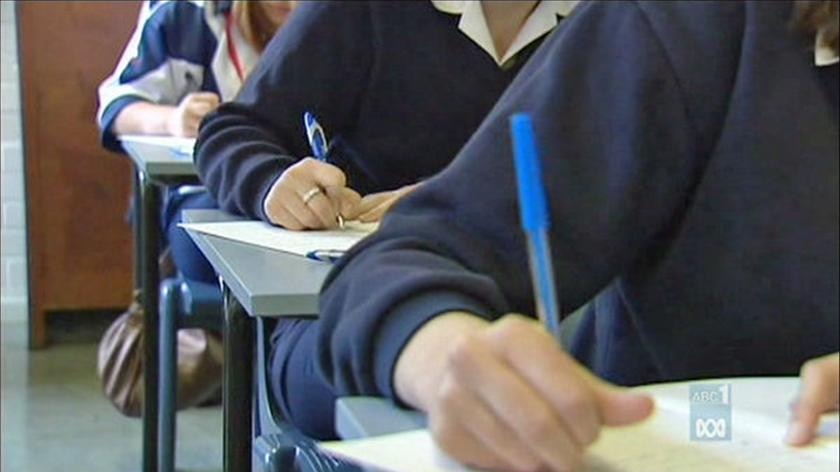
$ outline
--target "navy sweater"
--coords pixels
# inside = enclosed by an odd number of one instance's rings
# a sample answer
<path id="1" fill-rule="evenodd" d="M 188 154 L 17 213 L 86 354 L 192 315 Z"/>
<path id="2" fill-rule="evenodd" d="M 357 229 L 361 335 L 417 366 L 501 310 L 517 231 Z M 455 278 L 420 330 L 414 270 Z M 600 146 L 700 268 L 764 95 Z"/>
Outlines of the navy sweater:
<path id="1" fill-rule="evenodd" d="M 795 374 L 805 359 L 838 350 L 838 66 L 815 67 L 812 39 L 790 31 L 790 2 L 610 2 L 583 5 L 539 50 L 449 168 L 393 208 L 380 229 L 337 265 L 322 296 L 319 367 L 341 394 L 393 394 L 392 371 L 400 350 L 419 327 L 442 312 L 462 309 L 491 320 L 508 312 L 535 313 L 524 239 L 520 228 L 507 118 L 515 112 L 529 112 L 535 121 L 551 208 L 554 265 L 563 313 L 568 313 L 596 296 L 573 351 L 598 374 L 621 385 L 715 376 Z"/>
<path id="2" fill-rule="evenodd" d="M 306 110 L 316 114 L 332 143 L 328 158 L 347 173 L 349 185 L 362 194 L 395 189 L 435 174 L 449 163 L 481 122 L 535 47 L 521 52 L 513 66 L 502 71 L 488 54 L 457 29 L 459 17 L 439 12 L 428 2 L 304 2 L 265 51 L 261 64 L 249 78 L 235 101 L 224 104 L 204 121 L 197 141 L 195 158 L 199 175 L 224 210 L 264 219 L 262 202 L 271 185 L 285 169 L 310 153 L 301 117 Z"/>

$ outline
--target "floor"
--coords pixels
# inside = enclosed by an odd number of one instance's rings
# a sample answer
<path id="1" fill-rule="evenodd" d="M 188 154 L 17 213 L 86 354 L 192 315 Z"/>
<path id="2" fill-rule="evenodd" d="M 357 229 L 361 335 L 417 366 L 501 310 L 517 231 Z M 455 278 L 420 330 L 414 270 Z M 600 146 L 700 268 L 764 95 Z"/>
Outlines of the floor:
<path id="1" fill-rule="evenodd" d="M 26 329 L 23 323 L 3 322 L 0 326 L 0 432 L 0 469 L 4 472 L 78 471 L 95 472 L 131 472 L 140 470 L 141 444 L 141 425 L 140 420 L 121 416 L 102 395 L 95 369 L 96 343 L 90 340 L 68 339 L 43 350 L 29 352 L 26 347 Z M 221 408 L 214 407 L 187 410 L 178 414 L 177 469 L 183 472 L 205 472 L 221 470 Z"/>

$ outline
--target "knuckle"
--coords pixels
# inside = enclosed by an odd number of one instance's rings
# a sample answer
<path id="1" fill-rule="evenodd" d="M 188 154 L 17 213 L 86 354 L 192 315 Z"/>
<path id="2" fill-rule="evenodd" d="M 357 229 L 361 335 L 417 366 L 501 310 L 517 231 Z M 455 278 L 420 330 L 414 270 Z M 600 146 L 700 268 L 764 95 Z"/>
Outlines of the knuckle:
<path id="1" fill-rule="evenodd" d="M 512 315 L 507 315 L 500 320 L 498 327 L 500 332 L 507 336 L 519 336 L 531 331 L 532 329 L 530 322 L 520 315 L 510 314 Z"/>
<path id="2" fill-rule="evenodd" d="M 447 358 L 448 363 L 456 374 L 467 372 L 475 365 L 477 357 L 481 348 L 479 340 L 473 336 L 468 335 L 459 337 L 453 341 L 449 350 Z"/>

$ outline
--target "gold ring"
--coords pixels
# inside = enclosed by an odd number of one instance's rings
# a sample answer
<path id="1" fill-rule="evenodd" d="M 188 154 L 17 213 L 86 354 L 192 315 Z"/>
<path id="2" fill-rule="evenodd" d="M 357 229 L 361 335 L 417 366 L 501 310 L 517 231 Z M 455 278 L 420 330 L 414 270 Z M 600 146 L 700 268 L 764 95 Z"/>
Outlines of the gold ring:
<path id="1" fill-rule="evenodd" d="M 302 200 L 305 205 L 313 198 L 317 195 L 321 193 L 322 193 L 322 191 L 320 187 L 314 187 L 308 191 L 302 196 Z"/>

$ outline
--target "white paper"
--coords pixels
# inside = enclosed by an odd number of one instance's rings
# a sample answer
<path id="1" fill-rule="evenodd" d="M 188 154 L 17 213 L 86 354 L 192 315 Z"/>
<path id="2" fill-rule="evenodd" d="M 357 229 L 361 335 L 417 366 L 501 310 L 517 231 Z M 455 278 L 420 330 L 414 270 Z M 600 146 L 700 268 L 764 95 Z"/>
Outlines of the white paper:
<path id="1" fill-rule="evenodd" d="M 332 251 L 346 251 L 377 228 L 377 223 L 362 223 L 354 221 L 347 221 L 344 229 L 303 231 L 293 231 L 273 226 L 261 221 L 250 220 L 246 221 L 215 222 L 211 223 L 183 223 L 179 225 L 185 229 L 258 246 L 304 256 L 313 251 L 327 250 Z"/>
<path id="2" fill-rule="evenodd" d="M 195 143 L 195 138 L 188 138 L 171 136 L 153 135 L 121 135 L 117 138 L 121 141 L 136 143 L 151 144 L 168 147 L 172 149 L 177 154 L 191 158 Z"/>
<path id="3" fill-rule="evenodd" d="M 838 415 L 824 415 L 819 438 L 813 445 L 801 448 L 785 446 L 783 439 L 787 424 L 788 404 L 794 397 L 798 384 L 797 378 L 749 378 L 702 381 L 732 384 L 732 440 L 709 442 L 689 440 L 689 382 L 656 385 L 638 388 L 654 396 L 658 408 L 650 419 L 636 425 L 603 430 L 597 442 L 588 450 L 584 470 L 588 472 L 712 471 L 719 472 L 793 472 L 838 471 Z M 320 443 L 322 449 L 337 456 L 380 470 L 400 472 L 450 472 L 471 470 L 455 463 L 436 447 L 427 429 L 365 439 Z"/>

